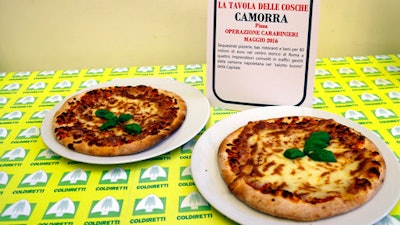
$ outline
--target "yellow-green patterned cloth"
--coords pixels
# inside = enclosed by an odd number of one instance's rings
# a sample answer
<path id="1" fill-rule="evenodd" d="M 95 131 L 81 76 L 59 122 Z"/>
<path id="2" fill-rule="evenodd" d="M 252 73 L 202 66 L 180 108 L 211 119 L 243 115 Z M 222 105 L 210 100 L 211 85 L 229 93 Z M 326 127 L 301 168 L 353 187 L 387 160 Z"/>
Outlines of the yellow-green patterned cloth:
<path id="1" fill-rule="evenodd" d="M 186 144 L 166 154 L 140 162 L 116 165 L 94 165 L 76 162 L 53 153 L 44 143 L 41 137 L 41 123 L 47 112 L 56 104 L 66 97 L 77 91 L 100 83 L 118 78 L 153 77 L 168 77 L 188 84 L 206 93 L 206 64 L 195 64 L 191 65 L 179 65 L 68 70 L 22 72 L 0 72 L 0 224 L 158 224 L 162 222 L 166 224 L 235 224 L 208 204 L 190 204 L 191 200 L 199 202 L 201 197 L 190 174 L 190 164 L 192 149 L 201 132 Z M 361 124 L 378 134 L 399 157 L 400 153 L 400 54 L 318 59 L 316 64 L 313 108 L 319 109 L 338 114 Z M 205 128 L 208 128 L 218 121 L 237 112 L 218 108 L 211 108 L 211 116 Z M 380 223 L 393 224 L 389 221 L 400 221 L 400 202 Z M 150 171 L 159 176 L 143 176 Z"/>

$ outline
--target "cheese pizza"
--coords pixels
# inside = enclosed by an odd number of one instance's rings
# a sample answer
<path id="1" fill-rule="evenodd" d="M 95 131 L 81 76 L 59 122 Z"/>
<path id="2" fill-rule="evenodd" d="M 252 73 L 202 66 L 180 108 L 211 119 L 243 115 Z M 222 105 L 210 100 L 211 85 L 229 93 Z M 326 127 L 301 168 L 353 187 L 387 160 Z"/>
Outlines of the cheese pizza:
<path id="1" fill-rule="evenodd" d="M 306 116 L 294 116 L 256 121 L 252 121 L 229 134 L 222 142 L 218 151 L 218 161 L 221 174 L 230 191 L 239 199 L 252 208 L 273 216 L 300 221 L 312 221 L 330 217 L 348 212 L 364 204 L 374 196 L 383 184 L 386 169 L 383 157 L 373 142 L 359 132 L 332 119 L 325 119 Z"/>
<path id="2" fill-rule="evenodd" d="M 53 120 L 53 128 L 56 139 L 64 146 L 74 151 L 95 156 L 116 156 L 132 154 L 146 150 L 164 140 L 178 129 L 183 123 L 185 119 L 187 111 L 185 101 L 178 95 L 172 92 L 165 90 L 142 85 L 136 86 L 116 86 L 100 88 L 87 91 L 76 95 L 66 100 L 56 113 Z"/>

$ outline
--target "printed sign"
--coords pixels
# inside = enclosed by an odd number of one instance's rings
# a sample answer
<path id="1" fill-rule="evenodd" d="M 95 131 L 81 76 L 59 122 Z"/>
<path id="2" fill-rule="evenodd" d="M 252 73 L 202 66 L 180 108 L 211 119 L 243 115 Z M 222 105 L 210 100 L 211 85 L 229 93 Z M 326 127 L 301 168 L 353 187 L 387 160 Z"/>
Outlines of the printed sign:
<path id="1" fill-rule="evenodd" d="M 207 76 L 207 93 L 213 105 L 226 108 L 241 109 L 257 106 L 274 105 L 298 105 L 311 107 L 313 96 L 313 81 L 315 66 L 316 26 L 319 14 L 319 0 L 297 0 L 288 1 L 276 0 L 238 1 L 230 0 L 209 0 L 208 43 L 207 63 L 208 67 Z"/>

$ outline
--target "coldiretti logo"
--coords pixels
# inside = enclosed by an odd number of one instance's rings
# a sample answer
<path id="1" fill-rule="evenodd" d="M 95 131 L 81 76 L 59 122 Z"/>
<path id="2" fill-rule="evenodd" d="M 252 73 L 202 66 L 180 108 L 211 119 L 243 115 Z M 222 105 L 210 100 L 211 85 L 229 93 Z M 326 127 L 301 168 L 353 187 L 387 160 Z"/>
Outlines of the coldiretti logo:
<path id="1" fill-rule="evenodd" d="M 18 77 L 25 78 L 29 76 L 30 76 L 31 72 L 27 71 L 23 72 L 19 72 L 14 74 L 13 77 Z"/>
<path id="2" fill-rule="evenodd" d="M 353 57 L 352 57 L 355 62 L 358 63 L 366 63 L 370 62 L 370 59 L 368 57 L 364 56 L 355 56 Z"/>
<path id="3" fill-rule="evenodd" d="M 342 57 L 331 57 L 328 59 L 332 62 L 347 62 L 346 58 Z"/>
<path id="4" fill-rule="evenodd" d="M 129 68 L 127 67 L 117 67 L 119 68 L 115 68 L 111 70 L 111 73 L 125 73 L 129 72 Z"/>
<path id="5" fill-rule="evenodd" d="M 77 209 L 79 205 L 79 202 L 75 202 L 70 199 L 71 198 L 66 197 L 56 202 L 52 202 L 50 203 L 44 216 L 43 215 L 43 219 L 61 219 L 61 218 L 65 219 L 69 219 L 74 218 Z"/>
<path id="6" fill-rule="evenodd" d="M 195 191 L 186 196 L 180 196 L 179 199 L 179 212 L 188 212 L 197 211 L 210 210 L 210 208 L 211 208 L 209 204 L 199 193 Z"/>
<path id="7" fill-rule="evenodd" d="M 348 82 L 348 84 L 351 88 L 355 89 L 359 89 L 368 87 L 368 86 L 365 82 L 358 80 L 350 80 L 352 81 Z"/>
<path id="8" fill-rule="evenodd" d="M 191 153 L 192 149 L 193 149 L 196 142 L 196 140 L 194 139 L 192 139 L 186 143 L 182 146 L 182 152 L 186 152 Z"/>
<path id="9" fill-rule="evenodd" d="M 313 107 L 318 108 L 327 108 L 327 106 L 323 99 L 317 97 L 313 97 L 313 103 L 312 101 Z"/>
<path id="10" fill-rule="evenodd" d="M 2 140 L 6 139 L 6 138 L 10 132 L 10 130 L 8 130 L 4 127 L 0 127 L 0 140 Z"/>
<path id="11" fill-rule="evenodd" d="M 64 173 L 64 174 L 59 184 L 60 185 L 85 185 L 87 182 L 90 172 L 87 172 L 79 168 L 69 172 Z"/>
<path id="12" fill-rule="evenodd" d="M 68 89 L 72 87 L 73 83 L 71 81 L 67 80 L 62 80 L 64 81 L 59 82 L 54 85 L 53 89 Z"/>
<path id="13" fill-rule="evenodd" d="M 191 167 L 189 166 L 185 167 L 181 167 L 180 170 L 180 180 L 192 180 L 192 178 Z"/>
<path id="14" fill-rule="evenodd" d="M 100 184 L 126 184 L 128 181 L 128 177 L 130 172 L 131 171 L 122 169 L 122 168 L 117 167 L 113 169 L 108 171 L 103 171 L 103 174 L 100 181 Z"/>
<path id="15" fill-rule="evenodd" d="M 390 56 L 386 55 L 378 55 L 374 56 L 377 60 L 382 61 L 392 60 L 392 58 Z"/>
<path id="16" fill-rule="evenodd" d="M 380 74 L 380 72 L 377 68 L 369 66 L 366 66 L 362 68 L 363 73 L 369 75 Z"/>
<path id="17" fill-rule="evenodd" d="M 0 98 L 0 106 L 3 105 L 7 104 L 9 100 L 10 99 L 3 96 L 1 97 Z"/>
<path id="18" fill-rule="evenodd" d="M 3 117 L 2 115 L 1 120 L 18 120 L 22 118 L 23 114 L 21 111 L 17 110 L 15 111 L 3 114 Z"/>
<path id="19" fill-rule="evenodd" d="M 63 72 L 62 75 L 66 76 L 77 75 L 79 74 L 80 70 L 67 70 Z"/>
<path id="20" fill-rule="evenodd" d="M 393 126 L 389 131 L 393 137 L 400 139 L 400 126 Z"/>
<path id="21" fill-rule="evenodd" d="M 193 149 L 196 142 L 196 140 L 197 139 L 193 138 L 182 146 L 181 149 L 180 153 L 181 153 L 180 159 L 191 159 L 191 157 L 192 149 Z"/>
<path id="22" fill-rule="evenodd" d="M 25 221 L 29 220 L 29 218 L 36 204 L 32 204 L 27 201 L 26 199 L 22 199 L 12 204 L 7 204 L 3 210 L 0 216 L 0 221 Z"/>
<path id="23" fill-rule="evenodd" d="M 380 119 L 397 118 L 399 117 L 394 113 L 394 111 L 393 110 L 382 108 L 378 108 L 373 111 L 373 112 L 375 116 L 379 119 Z"/>
<path id="24" fill-rule="evenodd" d="M 17 139 L 35 138 L 38 138 L 40 134 L 40 130 L 37 126 L 33 126 L 31 127 L 30 127 L 26 129 L 21 130 L 17 137 Z"/>
<path id="25" fill-rule="evenodd" d="M 18 72 L 12 75 L 12 77 L 10 77 L 10 80 L 24 80 L 28 78 L 31 74 L 31 72 L 27 72 L 29 71 L 25 72 Z"/>
<path id="26" fill-rule="evenodd" d="M 317 97 L 313 97 L 313 105 L 321 105 L 326 103 L 322 100 L 322 99 Z"/>
<path id="27" fill-rule="evenodd" d="M 112 196 L 108 196 L 100 200 L 93 201 L 90 212 L 89 217 L 90 218 L 95 218 L 102 217 L 100 218 L 107 217 L 116 217 L 120 216 L 121 209 L 123 202 L 123 200 L 117 200 L 113 197 Z"/>
<path id="28" fill-rule="evenodd" d="M 315 76 L 318 77 L 325 77 L 323 78 L 330 76 L 328 77 L 332 76 L 331 72 L 329 70 L 320 68 L 317 68 L 315 71 Z"/>
<path id="29" fill-rule="evenodd" d="M 27 154 L 25 149 L 22 147 L 17 147 L 17 148 L 7 151 L 5 151 L 5 152 L 1 158 L 1 161 L 23 161 L 26 155 Z"/>
<path id="30" fill-rule="evenodd" d="M 354 102 L 351 97 L 338 94 L 336 95 L 332 98 L 332 100 L 335 104 L 339 104 L 354 103 Z"/>
<path id="31" fill-rule="evenodd" d="M 55 153 L 49 149 L 47 148 L 43 149 L 41 149 L 38 154 L 36 158 L 34 159 L 37 160 L 57 160 L 61 158 L 61 156 Z"/>
<path id="32" fill-rule="evenodd" d="M 395 100 L 400 100 L 400 92 L 396 91 L 391 91 L 387 94 L 390 99 Z"/>
<path id="33" fill-rule="evenodd" d="M 46 76 L 44 77 L 48 76 L 52 76 L 55 75 L 55 71 L 53 70 L 49 70 L 47 71 L 43 71 L 38 74 L 38 76 Z"/>
<path id="34" fill-rule="evenodd" d="M 187 83 L 192 84 L 196 84 L 203 83 L 203 78 L 200 76 L 196 75 L 192 75 L 190 76 L 185 78 L 184 82 Z"/>
<path id="35" fill-rule="evenodd" d="M 160 68 L 160 72 L 176 72 L 177 70 L 177 66 L 173 65 L 165 65 L 167 66 L 163 66 Z"/>
<path id="36" fill-rule="evenodd" d="M 37 82 L 33 84 L 31 84 L 28 88 L 28 90 L 42 90 L 46 88 L 47 84 L 45 82 L 39 81 L 41 82 Z"/>
<path id="37" fill-rule="evenodd" d="M 104 69 L 102 68 L 94 68 L 96 69 L 92 69 L 88 70 L 86 74 L 97 74 L 95 75 L 103 74 L 104 73 Z"/>
<path id="38" fill-rule="evenodd" d="M 22 86 L 18 83 L 16 82 L 11 84 L 5 85 L 2 89 L 2 91 L 9 91 L 7 92 L 15 91 L 19 90 L 21 87 Z"/>
<path id="39" fill-rule="evenodd" d="M 399 72 L 400 72 L 400 66 L 389 65 L 388 67 L 387 65 L 386 69 L 385 67 L 386 71 L 391 72 L 396 72 L 394 73 Z"/>
<path id="40" fill-rule="evenodd" d="M 19 186 L 20 187 L 24 187 L 41 186 L 45 186 L 47 183 L 50 175 L 52 174 L 47 174 L 46 172 L 42 170 L 39 170 L 31 174 L 26 174 L 24 178 L 21 182 Z"/>
<path id="41" fill-rule="evenodd" d="M 144 73 L 153 72 L 154 70 L 154 68 L 149 66 L 144 66 L 146 67 L 141 67 L 137 68 L 136 72 L 140 73 Z"/>
<path id="42" fill-rule="evenodd" d="M 392 81 L 391 81 L 387 79 L 379 78 L 375 80 L 374 83 L 377 87 L 386 88 L 390 88 L 395 86 Z"/>
<path id="43" fill-rule="evenodd" d="M 16 101 L 15 105 L 29 105 L 33 104 L 36 100 L 37 99 L 33 96 L 29 95 L 30 96 L 27 96 L 20 98 Z"/>
<path id="44" fill-rule="evenodd" d="M 60 95 L 56 94 L 57 95 L 50 96 L 44 99 L 42 103 L 42 105 L 50 105 L 48 104 L 52 105 L 61 101 L 64 98 Z"/>
<path id="45" fill-rule="evenodd" d="M 185 70 L 200 70 L 202 69 L 202 65 L 200 64 L 190 64 L 185 66 Z"/>
<path id="46" fill-rule="evenodd" d="M 98 81 L 97 81 L 93 79 L 88 79 L 90 80 L 87 80 L 83 82 L 80 84 L 80 88 L 87 88 L 98 84 Z"/>
<path id="47" fill-rule="evenodd" d="M 136 199 L 135 202 L 134 210 L 133 214 L 136 215 L 157 214 L 164 214 L 165 212 L 166 197 L 159 197 L 153 194 L 150 194 L 148 195 L 142 199 Z"/>
<path id="48" fill-rule="evenodd" d="M 33 120 L 42 119 L 46 116 L 49 111 L 50 110 L 46 109 L 45 110 L 34 112 L 36 113 L 33 113 L 30 119 Z"/>
<path id="49" fill-rule="evenodd" d="M 382 100 L 378 95 L 370 93 L 364 93 L 360 95 L 359 94 L 359 98 L 364 102 L 381 102 Z"/>
<path id="50" fill-rule="evenodd" d="M 331 81 L 326 81 L 322 83 L 322 87 L 326 90 L 335 90 L 342 89 L 341 85 L 337 82 Z"/>
<path id="51" fill-rule="evenodd" d="M 168 179 L 168 168 L 163 168 L 157 165 L 154 165 L 146 169 L 141 169 L 140 176 L 140 183 L 145 182 L 165 181 L 169 180 Z"/>
<path id="52" fill-rule="evenodd" d="M 360 111 L 353 110 L 349 110 L 345 112 L 344 115 L 346 118 L 354 120 L 363 120 L 367 119 L 365 115 Z"/>
<path id="53" fill-rule="evenodd" d="M 356 73 L 353 69 L 345 67 L 343 67 L 337 70 L 340 75 L 347 75 L 345 76 L 351 75 L 355 75 Z"/>
<path id="54" fill-rule="evenodd" d="M 5 187 L 8 183 L 10 179 L 8 174 L 7 173 L 3 171 L 4 172 L 0 172 L 0 188 L 5 188 Z"/>

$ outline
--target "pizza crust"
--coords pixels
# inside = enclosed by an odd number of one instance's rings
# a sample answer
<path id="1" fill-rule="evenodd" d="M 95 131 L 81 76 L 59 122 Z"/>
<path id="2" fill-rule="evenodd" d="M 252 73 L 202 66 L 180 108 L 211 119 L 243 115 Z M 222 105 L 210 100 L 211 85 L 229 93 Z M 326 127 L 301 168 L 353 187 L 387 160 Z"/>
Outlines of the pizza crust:
<path id="1" fill-rule="evenodd" d="M 227 149 L 223 146 L 228 146 L 232 143 L 233 143 L 235 139 L 239 136 L 243 129 L 243 127 L 240 127 L 240 128 L 236 130 L 229 135 L 224 139 L 220 145 L 221 146 L 219 149 L 218 154 L 218 158 L 217 156 L 220 171 L 225 182 L 225 183 L 229 184 L 233 182 L 237 177 L 237 174 L 235 173 L 230 165 L 229 160 L 229 156 L 227 152 L 225 150 Z"/>
<path id="2" fill-rule="evenodd" d="M 157 91 L 157 96 L 165 96 L 165 100 L 161 97 L 157 98 L 157 102 L 150 102 L 152 98 L 146 99 L 144 105 L 149 108 L 143 109 L 146 113 L 138 112 L 132 112 L 132 110 L 122 113 L 134 114 L 133 120 L 142 126 L 142 133 L 133 136 L 125 132 L 122 127 L 118 126 L 101 131 L 98 128 L 107 120 L 93 116 L 95 110 L 90 110 L 92 102 L 86 100 L 88 109 L 80 114 L 86 114 L 78 121 L 61 124 L 58 118 L 63 117 L 63 114 L 70 113 L 71 106 L 82 100 L 90 91 L 78 94 L 72 97 L 65 102 L 56 113 L 53 120 L 53 128 L 57 140 L 66 147 L 77 152 L 89 155 L 100 156 L 117 156 L 133 154 L 149 149 L 164 140 L 175 132 L 183 123 L 186 117 L 187 110 L 185 101 L 178 95 L 170 91 L 144 86 L 140 86 L 139 90 L 143 88 L 155 90 Z M 124 99 L 120 102 L 107 102 L 103 105 L 96 103 L 96 108 L 110 108 L 110 110 L 123 110 L 122 106 L 133 99 Z M 82 123 L 87 123 L 92 136 L 96 134 L 97 142 L 83 140 L 78 142 L 77 139 L 84 139 L 87 132 L 83 128 L 81 132 L 76 127 L 81 126 Z M 112 87 L 108 87 L 100 90 L 112 91 L 107 95 L 113 95 Z M 172 100 L 172 105 L 167 108 L 163 105 Z M 152 130 L 147 130 L 147 124 L 152 124 Z M 75 134 L 70 134 L 66 129 L 73 129 Z M 58 133 L 58 129 L 63 129 L 63 134 Z M 132 141 L 120 142 L 127 139 L 135 139 Z M 126 86 L 129 88 L 138 88 L 136 87 Z M 169 115 L 170 112 L 174 112 L 173 115 Z M 158 111 L 162 108 L 165 111 Z M 94 102 L 99 100 L 93 99 Z M 159 108 L 152 106 L 157 105 Z M 98 142 L 102 142 L 101 146 Z M 136 99 L 134 101 L 141 101 Z M 134 119 L 137 117 L 141 119 Z"/>
<path id="3" fill-rule="evenodd" d="M 242 201 L 250 207 L 273 216 L 299 221 L 313 221 L 338 215 L 348 212 L 362 205 L 372 198 L 379 190 L 383 183 L 386 171 L 385 162 L 378 149 L 370 140 L 363 136 L 359 136 L 363 141 L 354 142 L 354 149 L 359 148 L 363 151 L 368 151 L 372 156 L 359 154 L 359 157 L 365 156 L 360 166 L 353 170 L 357 173 L 358 177 L 351 177 L 351 179 L 344 179 L 348 182 L 352 182 L 352 184 L 343 184 L 347 189 L 344 194 L 330 195 L 329 199 L 311 201 L 292 190 L 281 188 L 279 185 L 285 187 L 285 182 L 291 182 L 292 177 L 286 174 L 279 179 L 284 183 L 276 184 L 269 183 L 262 178 L 256 179 L 250 175 L 262 169 L 255 168 L 251 161 L 256 159 L 247 156 L 243 158 L 243 154 L 251 154 L 243 150 L 247 147 L 241 144 L 249 137 L 249 133 L 242 135 L 254 122 L 248 124 L 239 128 L 231 133 L 222 141 L 218 150 L 218 162 L 221 175 L 228 188 L 238 199 Z M 300 123 L 307 121 L 316 122 L 316 127 L 322 128 L 332 126 L 328 123 L 337 123 L 332 121 L 327 122 L 320 118 L 306 117 L 300 117 L 296 119 L 294 127 L 298 127 Z M 288 123 L 293 122 L 292 118 L 279 118 L 264 121 L 272 124 L 271 127 L 279 127 L 279 122 Z M 350 153 L 344 151 L 336 156 L 343 157 L 345 161 Z M 348 127 L 342 128 L 356 135 L 361 135 L 360 133 Z M 291 160 L 287 159 L 277 163 L 286 163 L 293 164 Z M 263 191 L 267 186 L 274 191 Z M 305 160 L 313 161 L 310 159 L 300 159 Z M 272 186 L 277 185 L 276 187 L 269 187 L 268 185 Z M 317 164 L 323 167 L 323 164 Z M 334 192 L 338 190 L 330 190 Z"/>
<path id="4" fill-rule="evenodd" d="M 239 199 L 241 200 L 251 207 L 257 210 L 273 216 L 299 221 L 313 221 L 334 216 L 345 213 L 359 206 L 369 200 L 374 195 L 374 191 L 370 191 L 364 195 L 357 195 L 350 201 L 346 201 L 340 198 L 336 198 L 328 202 L 316 204 L 312 204 L 302 201 L 296 202 L 294 205 L 291 200 L 278 196 L 266 195 L 246 184 L 245 179 L 241 178 L 234 180 L 229 186 L 230 191 Z"/>

